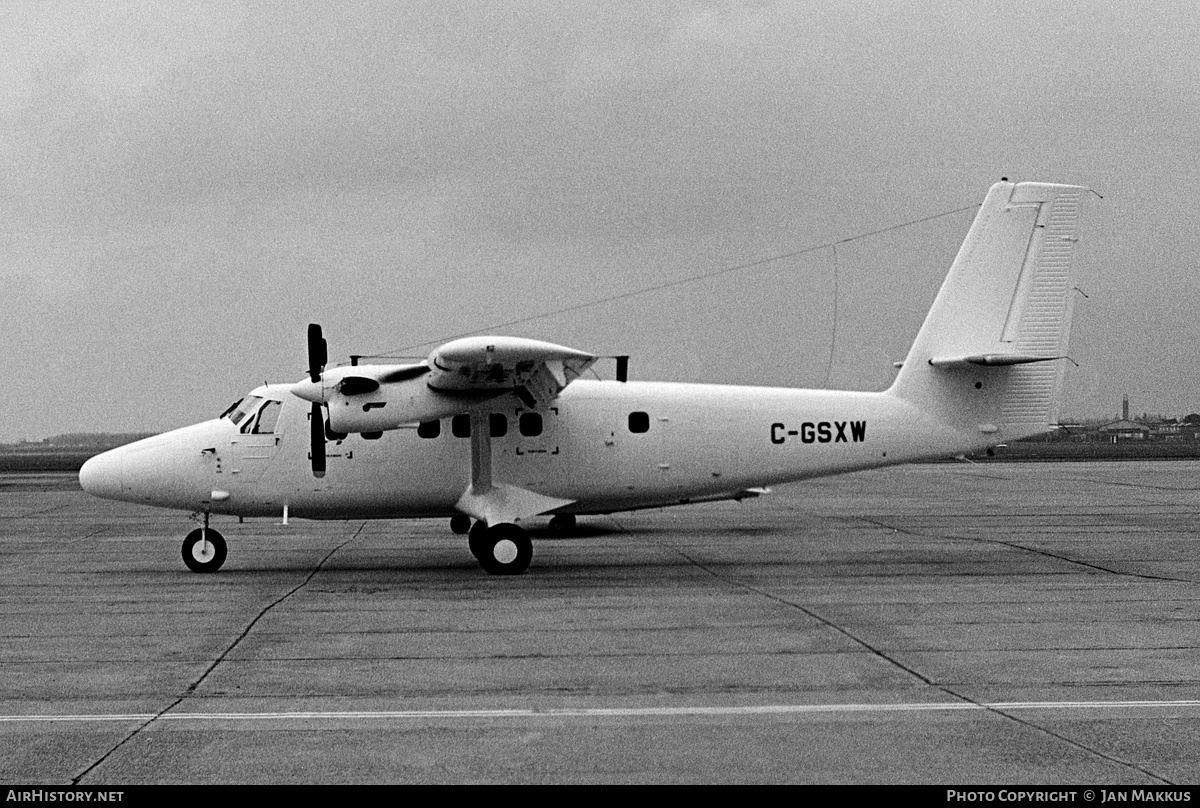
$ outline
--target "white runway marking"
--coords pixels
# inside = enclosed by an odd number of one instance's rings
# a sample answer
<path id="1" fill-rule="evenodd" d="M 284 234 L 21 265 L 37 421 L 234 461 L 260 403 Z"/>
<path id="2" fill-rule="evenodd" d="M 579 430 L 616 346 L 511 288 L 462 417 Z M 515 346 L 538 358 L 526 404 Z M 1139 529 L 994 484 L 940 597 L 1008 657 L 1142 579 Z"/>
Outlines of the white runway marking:
<path id="1" fill-rule="evenodd" d="M 794 715 L 809 714 L 980 711 L 991 710 L 1005 712 L 1036 710 L 1084 711 L 1088 710 L 1188 708 L 1200 708 L 1200 700 L 1140 701 L 1070 701 L 971 703 L 963 702 L 730 706 L 527 709 L 429 710 L 389 711 L 319 711 L 204 713 L 184 712 L 163 714 L 85 714 L 65 715 L 43 714 L 0 716 L 0 722 L 63 722 L 68 723 L 162 721 L 206 721 L 423 720 L 476 718 L 594 718 L 617 717 Z"/>

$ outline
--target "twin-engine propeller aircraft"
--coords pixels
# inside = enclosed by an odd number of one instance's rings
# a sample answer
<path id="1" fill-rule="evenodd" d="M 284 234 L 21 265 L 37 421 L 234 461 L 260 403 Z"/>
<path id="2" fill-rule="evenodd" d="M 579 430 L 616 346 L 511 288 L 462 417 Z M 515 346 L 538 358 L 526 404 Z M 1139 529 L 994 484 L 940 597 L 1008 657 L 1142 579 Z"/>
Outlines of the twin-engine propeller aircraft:
<path id="1" fill-rule="evenodd" d="M 308 327 L 309 375 L 298 383 L 264 385 L 233 405 L 219 418 L 143 440 L 91 458 L 79 472 L 82 487 L 97 496 L 196 512 L 204 522 L 183 541 L 183 560 L 194 572 L 215 572 L 227 558 L 224 537 L 208 526 L 210 514 L 338 519 L 448 517 L 487 573 L 522 573 L 532 561 L 532 540 L 519 523 L 546 514 L 553 529 L 570 529 L 576 516 L 753 496 L 760 486 L 980 450 L 1049 429 L 1056 412 L 1075 284 L 1072 260 L 1083 187 L 1002 181 L 991 188 L 892 386 L 882 393 L 627 381 L 620 360 L 616 380 L 580 379 L 599 357 L 547 342 L 503 336 L 456 339 L 416 364 L 327 366 L 326 344 L 318 325 Z"/>

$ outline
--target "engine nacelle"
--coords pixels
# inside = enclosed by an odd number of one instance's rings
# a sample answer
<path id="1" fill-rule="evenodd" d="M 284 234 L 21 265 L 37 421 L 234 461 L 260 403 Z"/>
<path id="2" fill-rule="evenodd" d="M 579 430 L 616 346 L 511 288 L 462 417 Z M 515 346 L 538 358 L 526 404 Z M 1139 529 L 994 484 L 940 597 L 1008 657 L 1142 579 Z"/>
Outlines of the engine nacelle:
<path id="1" fill-rule="evenodd" d="M 356 365 L 325 369 L 315 381 L 307 379 L 292 386 L 292 393 L 308 401 L 326 405 L 330 429 L 339 433 L 381 432 L 424 421 L 439 419 L 465 412 L 486 401 L 512 393 L 527 407 L 543 406 L 555 398 L 564 387 L 596 361 L 596 356 L 558 345 L 516 337 L 471 337 L 455 340 L 434 350 L 426 361 L 407 365 Z"/>
<path id="2" fill-rule="evenodd" d="M 502 395 L 509 391 L 490 391 L 483 396 L 450 395 L 431 389 L 423 377 L 381 385 L 375 392 L 353 395 L 345 395 L 339 392 L 328 397 L 327 403 L 330 428 L 336 432 L 351 433 L 387 431 L 418 422 L 435 420 L 465 412 L 475 403 Z"/>

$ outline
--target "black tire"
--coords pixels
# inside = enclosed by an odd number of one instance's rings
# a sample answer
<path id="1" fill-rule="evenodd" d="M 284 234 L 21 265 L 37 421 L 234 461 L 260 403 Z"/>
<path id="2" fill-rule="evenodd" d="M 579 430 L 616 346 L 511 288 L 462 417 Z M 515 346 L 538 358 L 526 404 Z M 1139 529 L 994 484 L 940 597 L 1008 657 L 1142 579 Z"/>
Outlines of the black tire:
<path id="1" fill-rule="evenodd" d="M 478 557 L 484 570 L 493 575 L 516 575 L 527 571 L 532 559 L 532 543 L 527 533 L 515 524 L 501 523 L 488 528 L 481 552 Z"/>
<path id="2" fill-rule="evenodd" d="M 184 562 L 191 571 L 199 573 L 209 573 L 216 572 L 223 564 L 227 555 L 227 548 L 223 537 L 217 531 L 210 529 L 197 528 L 187 535 L 182 546 L 182 555 Z M 202 539 L 207 539 L 206 545 L 201 545 Z"/>
<path id="3" fill-rule="evenodd" d="M 459 514 L 451 517 L 450 522 L 450 526 L 453 533 L 460 535 L 468 534 L 472 526 L 472 522 L 469 516 L 463 514 Z"/>
<path id="4" fill-rule="evenodd" d="M 481 520 L 475 522 L 470 529 L 468 536 L 468 545 L 471 553 L 476 560 L 482 562 L 485 555 L 491 548 L 487 545 L 488 529 L 486 523 Z"/>

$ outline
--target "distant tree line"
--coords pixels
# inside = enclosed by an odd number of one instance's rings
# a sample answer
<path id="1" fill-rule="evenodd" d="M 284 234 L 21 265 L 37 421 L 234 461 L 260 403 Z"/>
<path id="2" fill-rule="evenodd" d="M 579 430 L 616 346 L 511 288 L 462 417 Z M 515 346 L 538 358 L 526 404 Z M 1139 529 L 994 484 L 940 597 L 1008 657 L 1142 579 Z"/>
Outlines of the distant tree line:
<path id="1" fill-rule="evenodd" d="M 38 442 L 23 441 L 10 444 L 0 444 L 1 447 L 10 451 L 44 451 L 58 449 L 89 449 L 112 448 L 136 441 L 155 434 L 150 432 L 140 433 L 66 433 L 48 438 Z"/>

